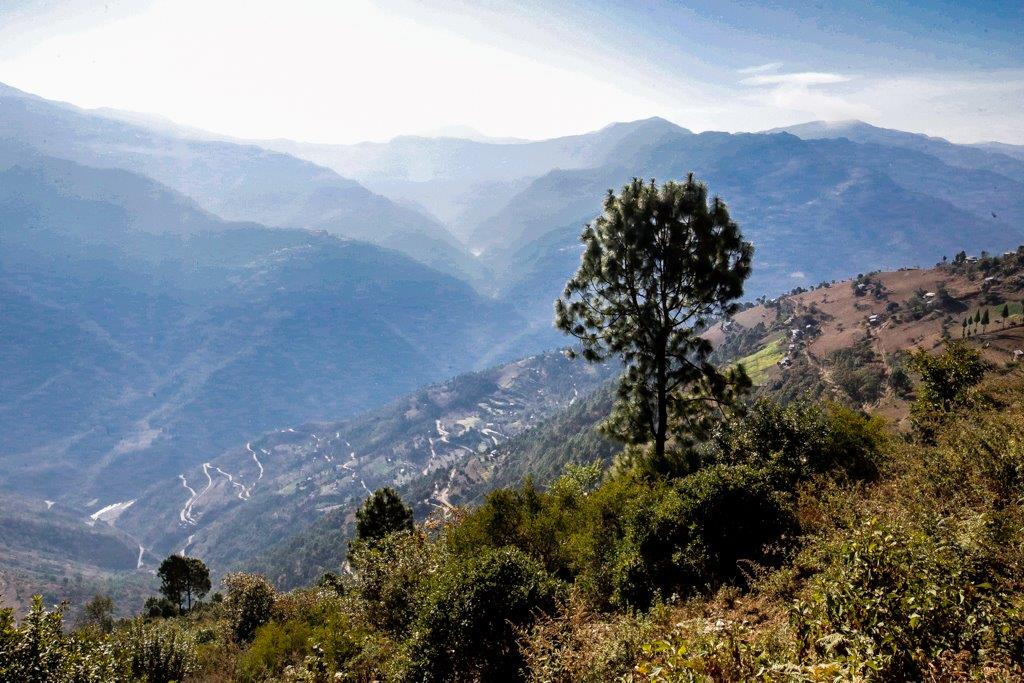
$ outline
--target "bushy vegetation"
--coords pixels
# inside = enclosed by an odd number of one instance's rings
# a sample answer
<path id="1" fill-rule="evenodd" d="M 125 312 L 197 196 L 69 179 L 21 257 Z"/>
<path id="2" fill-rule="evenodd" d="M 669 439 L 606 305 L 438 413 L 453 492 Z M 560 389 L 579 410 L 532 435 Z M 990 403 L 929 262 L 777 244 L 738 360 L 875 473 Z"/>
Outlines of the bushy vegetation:
<path id="1" fill-rule="evenodd" d="M 107 634 L 89 625 L 73 633 L 64 629 L 63 606 L 48 612 L 43 606 L 41 598 L 36 597 L 29 613 L 20 624 L 16 624 L 11 609 L 0 610 L 0 680 L 30 683 L 107 683 L 113 681 L 146 681 L 150 683 L 167 683 L 184 680 L 195 669 L 196 661 L 192 637 L 184 628 L 172 623 L 149 623 L 139 620 L 123 622 Z"/>
<path id="2" fill-rule="evenodd" d="M 657 354 L 635 339 L 624 352 L 620 321 L 590 316 L 584 299 L 559 307 L 562 320 L 607 355 L 621 354 L 628 366 L 618 394 L 578 408 L 612 407 L 612 434 L 628 445 L 609 462 L 607 445 L 584 438 L 564 443 L 563 470 L 546 486 L 529 477 L 494 489 L 474 508 L 446 509 L 418 525 L 395 490 L 372 493 L 356 516 L 357 533 L 346 564 L 311 586 L 280 594 L 261 574 L 231 573 L 222 579 L 223 596 L 204 603 L 210 579 L 198 559 L 173 556 L 161 567 L 163 599 L 147 603 L 147 617 L 112 624 L 108 601 L 94 600 L 80 629 L 66 632 L 60 608 L 47 613 L 40 598 L 20 625 L 9 610 L 0 612 L 0 680 L 37 681 L 610 681 L 881 681 L 1022 680 L 1024 669 L 1024 379 L 1017 369 L 990 376 L 978 352 L 964 342 L 951 342 L 942 353 L 911 352 L 904 365 L 918 377 L 911 432 L 844 405 L 815 403 L 791 384 L 781 397 L 742 400 L 747 376 L 740 366 L 724 374 L 709 366 L 682 367 L 710 356 L 692 327 L 677 324 L 667 303 L 648 320 Z M 735 312 L 731 301 L 750 254 L 720 201 L 706 206 L 705 190 L 691 181 L 668 192 L 707 220 L 738 253 L 721 259 L 736 266 L 720 276 L 717 312 Z M 678 230 L 679 221 L 641 220 L 610 199 L 598 230 Z M 582 297 L 608 264 L 594 245 L 573 293 Z M 635 183 L 625 190 L 662 207 L 656 186 Z M 873 389 L 851 378 L 847 392 L 856 404 L 867 402 Z M 675 234 L 642 236 L 656 247 L 667 239 L 689 244 Z M 688 276 L 708 275 L 698 257 Z M 628 276 L 617 295 L 633 300 Z M 642 248 L 623 262 L 645 258 Z M 614 335 L 592 331 L 615 325 Z"/>

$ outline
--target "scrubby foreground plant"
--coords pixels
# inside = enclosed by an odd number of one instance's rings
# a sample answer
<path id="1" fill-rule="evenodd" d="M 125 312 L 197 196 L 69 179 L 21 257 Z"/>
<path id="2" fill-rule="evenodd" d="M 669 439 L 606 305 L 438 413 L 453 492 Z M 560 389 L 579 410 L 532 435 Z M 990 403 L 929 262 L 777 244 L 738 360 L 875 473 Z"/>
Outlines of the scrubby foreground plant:
<path id="1" fill-rule="evenodd" d="M 178 625 L 170 623 L 149 623 L 139 620 L 121 622 L 108 634 L 89 627 L 73 632 L 65 631 L 62 606 L 50 612 L 44 608 L 40 597 L 36 596 L 30 611 L 20 625 L 16 624 L 11 609 L 0 610 L 0 680 L 30 683 L 104 683 L 122 681 L 147 681 L 151 683 L 167 683 L 184 680 L 197 668 L 192 635 Z"/>

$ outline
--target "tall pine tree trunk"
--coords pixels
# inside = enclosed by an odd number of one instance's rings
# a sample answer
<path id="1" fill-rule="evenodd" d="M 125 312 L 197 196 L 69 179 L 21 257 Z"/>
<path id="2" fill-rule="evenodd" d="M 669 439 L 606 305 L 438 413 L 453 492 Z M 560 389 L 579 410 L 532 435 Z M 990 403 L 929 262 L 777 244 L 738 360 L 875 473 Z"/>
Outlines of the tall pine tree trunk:
<path id="1" fill-rule="evenodd" d="M 657 384 L 657 422 L 655 434 L 655 461 L 658 467 L 662 467 L 664 463 L 667 437 L 667 415 L 668 411 L 666 354 L 665 342 L 662 342 L 658 351 Z"/>

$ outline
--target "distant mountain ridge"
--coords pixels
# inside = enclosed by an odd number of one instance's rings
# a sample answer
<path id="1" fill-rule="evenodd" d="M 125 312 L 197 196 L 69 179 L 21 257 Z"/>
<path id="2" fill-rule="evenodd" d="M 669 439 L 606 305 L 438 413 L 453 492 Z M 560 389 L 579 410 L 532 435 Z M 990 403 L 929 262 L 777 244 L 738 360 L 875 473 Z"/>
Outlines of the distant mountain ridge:
<path id="1" fill-rule="evenodd" d="M 390 142 L 347 146 L 311 145 L 278 141 L 268 144 L 344 172 L 388 196 L 420 206 L 441 218 L 479 257 L 492 277 L 484 286 L 491 292 L 514 303 L 541 330 L 550 319 L 550 304 L 578 263 L 578 233 L 599 211 L 606 191 L 617 189 L 634 176 L 663 180 L 683 178 L 691 170 L 727 203 L 757 249 L 754 274 L 748 285 L 749 295 L 772 294 L 843 276 L 852 262 L 864 268 L 892 268 L 919 261 L 930 262 L 964 248 L 998 250 L 1016 246 L 1024 235 L 1024 161 L 1011 145 L 957 145 L 942 139 L 876 127 L 859 121 L 810 123 L 757 133 L 693 133 L 661 118 L 615 124 L 592 133 L 532 143 L 507 145 L 453 139 L 397 138 Z"/>
<path id="2" fill-rule="evenodd" d="M 223 219 L 259 222 L 265 225 L 325 230 L 339 236 L 361 239 L 399 250 L 427 264 L 464 278 L 478 276 L 473 260 L 444 227 L 426 215 L 397 204 L 328 169 L 294 157 L 250 145 L 180 135 L 171 131 L 172 126 L 132 122 L 145 120 L 141 115 L 116 118 L 43 99 L 0 84 L 0 138 L 27 144 L 51 156 L 72 160 L 88 166 L 125 169 L 146 175 L 191 198 Z"/>
<path id="3" fill-rule="evenodd" d="M 611 124 L 595 132 L 546 140 L 505 143 L 445 137 L 435 138 L 400 136 L 386 143 L 361 143 L 353 145 L 323 145 L 281 140 L 257 141 L 260 145 L 311 160 L 347 176 L 356 177 L 382 194 L 421 205 L 447 223 L 452 232 L 473 248 L 481 247 L 472 232 L 478 221 L 499 208 L 529 181 L 554 169 L 588 168 L 605 163 L 612 151 L 632 138 L 649 138 L 685 130 L 665 120 L 657 117 L 636 122 Z"/>
<path id="4" fill-rule="evenodd" d="M 853 142 L 868 143 L 910 149 L 931 155 L 952 166 L 992 171 L 1002 174 L 1015 180 L 1024 182 L 1024 163 L 1020 155 L 1020 147 L 995 143 L 983 143 L 976 145 L 960 145 L 952 143 L 942 138 L 878 127 L 858 120 L 837 121 L 839 122 L 816 121 L 769 130 L 765 133 L 787 132 L 807 140 L 845 138 Z M 1002 149 L 1019 150 L 1013 154 L 1004 154 Z"/>

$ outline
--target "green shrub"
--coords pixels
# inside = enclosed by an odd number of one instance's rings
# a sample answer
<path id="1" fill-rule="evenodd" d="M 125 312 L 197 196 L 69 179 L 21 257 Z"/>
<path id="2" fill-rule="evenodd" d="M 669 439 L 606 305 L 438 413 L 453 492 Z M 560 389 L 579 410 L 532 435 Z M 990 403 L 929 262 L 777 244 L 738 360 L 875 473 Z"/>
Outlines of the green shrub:
<path id="1" fill-rule="evenodd" d="M 123 668 L 116 658 L 107 638 L 78 637 L 63 631 L 63 606 L 53 611 L 43 609 L 41 596 L 36 595 L 28 614 L 20 625 L 16 624 L 11 609 L 0 609 L 0 680 L 24 683 L 102 683 L 125 679 Z"/>
<path id="2" fill-rule="evenodd" d="M 585 567 L 579 583 L 600 604 L 645 608 L 657 599 L 680 595 L 693 595 L 722 584 L 742 581 L 742 563 L 774 563 L 779 558 L 771 547 L 796 528 L 789 502 L 775 490 L 770 473 L 745 465 L 722 465 L 711 466 L 674 482 L 644 483 L 622 477 L 608 482 L 592 495 L 590 515 L 580 533 L 586 535 Z"/>
<path id="3" fill-rule="evenodd" d="M 245 681 L 263 680 L 268 677 L 275 679 L 283 675 L 289 666 L 298 667 L 296 671 L 307 671 L 306 664 L 315 664 L 314 672 L 319 669 L 332 673 L 342 670 L 347 662 L 359 652 L 357 637 L 363 634 L 353 627 L 341 601 L 332 594 L 306 589 L 280 596 L 275 605 L 272 619 L 257 629 L 250 645 L 240 656 L 238 664 L 239 678 Z"/>
<path id="4" fill-rule="evenodd" d="M 405 637 L 423 599 L 427 579 L 433 574 L 437 564 L 438 551 L 421 531 L 393 533 L 371 545 L 366 546 L 351 560 L 356 574 L 352 580 L 353 592 L 358 599 L 362 615 L 371 625 L 398 637 Z"/>
<path id="5" fill-rule="evenodd" d="M 774 468 L 788 480 L 778 482 L 781 487 L 790 488 L 797 482 L 818 474 L 836 475 L 856 479 L 871 479 L 877 475 L 883 449 L 888 437 L 884 422 L 878 418 L 870 418 L 850 409 L 836 405 L 823 406 L 800 400 L 784 406 L 768 399 L 761 399 L 752 406 L 744 417 L 723 425 L 718 435 L 705 447 L 702 457 L 707 462 L 720 462 Z"/>
<path id="6" fill-rule="evenodd" d="M 516 639 L 519 630 L 529 626 L 539 613 L 552 611 L 555 605 L 556 583 L 537 561 L 516 549 L 485 550 L 477 559 L 450 563 L 439 572 L 417 620 L 410 646 L 410 667 L 407 678 L 414 681 L 473 680 L 517 680 L 524 663 Z"/>
<path id="7" fill-rule="evenodd" d="M 268 580 L 262 575 L 238 572 L 227 574 L 222 581 L 227 593 L 224 603 L 234 636 L 240 642 L 246 642 L 250 640 L 257 629 L 270 619 L 276 596 L 276 592 Z"/>
<path id="8" fill-rule="evenodd" d="M 511 546 L 519 549 L 542 562 L 547 570 L 558 578 L 569 581 L 573 578 L 576 550 L 570 539 L 578 528 L 586 497 L 588 478 L 579 479 L 574 471 L 556 481 L 548 492 L 540 491 L 529 477 L 520 488 L 497 489 L 489 493 L 484 503 L 447 532 L 447 544 L 456 553 L 469 558 L 485 547 L 494 549 Z"/>
<path id="9" fill-rule="evenodd" d="M 972 389 L 983 380 L 987 365 L 978 351 L 965 343 L 960 341 L 947 343 L 946 350 L 941 355 L 932 355 L 921 348 L 910 354 L 908 364 L 911 370 L 920 375 L 921 381 L 917 389 L 917 396 L 912 406 L 912 414 L 919 431 L 928 441 L 932 440 L 935 428 L 953 409 L 970 404 L 974 396 Z"/>
<path id="10" fill-rule="evenodd" d="M 149 625 L 137 618 L 115 633 L 114 640 L 117 656 L 124 664 L 134 680 L 144 680 L 150 683 L 167 683 L 184 680 L 195 667 L 196 661 L 195 649 L 192 640 L 177 628 L 164 626 Z"/>
<path id="11" fill-rule="evenodd" d="M 813 581 L 809 598 L 795 605 L 792 618 L 807 657 L 843 662 L 856 676 L 884 680 L 919 680 L 942 658 L 964 659 L 973 665 L 986 660 L 1021 662 L 1020 640 L 1024 627 L 1019 607 L 1013 604 L 1012 589 L 1000 581 L 1001 574 L 984 547 L 985 521 L 979 518 L 959 524 L 940 519 L 927 530 L 902 523 L 871 520 L 855 528 L 832 546 L 825 571 Z"/>

